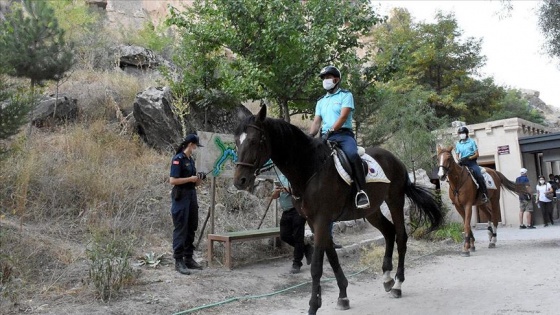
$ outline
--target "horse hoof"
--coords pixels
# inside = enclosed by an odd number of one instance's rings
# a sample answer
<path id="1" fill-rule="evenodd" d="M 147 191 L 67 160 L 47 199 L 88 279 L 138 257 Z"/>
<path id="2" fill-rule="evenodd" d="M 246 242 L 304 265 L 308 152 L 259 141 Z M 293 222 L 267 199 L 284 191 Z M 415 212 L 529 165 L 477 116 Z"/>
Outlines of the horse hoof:
<path id="1" fill-rule="evenodd" d="M 477 249 L 473 246 L 474 247 L 470 247 L 469 250 L 471 252 L 475 252 L 476 250 Z"/>
<path id="2" fill-rule="evenodd" d="M 349 303 L 349 299 L 347 298 L 338 298 L 336 309 L 341 310 L 348 310 L 350 307 Z"/>
<path id="3" fill-rule="evenodd" d="M 470 256 L 470 252 L 468 251 L 462 251 L 461 254 L 462 257 L 468 257 Z"/>
<path id="4" fill-rule="evenodd" d="M 391 290 L 395 283 L 394 279 L 389 280 L 391 281 L 385 282 L 383 283 L 385 291 L 387 292 L 391 291 Z"/>
<path id="5" fill-rule="evenodd" d="M 400 289 L 392 289 L 391 291 L 391 295 L 395 298 L 400 298 L 402 295 L 402 290 Z"/>
<path id="6" fill-rule="evenodd" d="M 494 243 L 489 243 L 488 249 L 489 248 L 495 248 L 496 246 L 496 244 Z"/>

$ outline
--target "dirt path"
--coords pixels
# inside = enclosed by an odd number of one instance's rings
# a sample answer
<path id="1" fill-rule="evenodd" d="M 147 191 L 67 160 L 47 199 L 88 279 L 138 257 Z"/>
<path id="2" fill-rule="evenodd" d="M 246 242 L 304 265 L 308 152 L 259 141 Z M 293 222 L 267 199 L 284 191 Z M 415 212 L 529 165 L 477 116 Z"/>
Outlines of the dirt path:
<path id="1" fill-rule="evenodd" d="M 467 258 L 459 256 L 459 244 L 431 243 L 409 240 L 406 275 L 402 298 L 396 299 L 383 290 L 378 268 L 374 272 L 366 271 L 354 276 L 350 275 L 364 270 L 364 265 L 359 263 L 361 250 L 350 244 L 366 239 L 375 239 L 380 233 L 372 228 L 363 233 L 336 236 L 337 241 L 346 247 L 338 253 L 349 282 L 348 291 L 351 309 L 347 311 L 335 310 L 338 292 L 335 281 L 328 281 L 333 275 L 327 262 L 322 283 L 323 293 L 323 305 L 318 314 L 546 314 L 557 314 L 560 288 L 560 223 L 550 227 L 533 230 L 521 230 L 513 228 L 501 228 L 498 233 L 497 249 L 489 249 L 485 230 L 474 231 L 477 238 L 477 251 Z M 257 262 L 236 267 L 233 271 L 217 268 L 207 268 L 188 276 L 183 276 L 174 271 L 172 263 L 156 269 L 143 269 L 138 283 L 126 289 L 120 298 L 109 303 L 96 302 L 89 294 L 89 288 L 78 285 L 73 291 L 24 302 L 18 313 L 35 314 L 225 314 L 265 314 L 278 315 L 307 314 L 310 291 L 310 275 L 308 266 L 302 267 L 302 273 L 294 275 L 287 273 L 290 265 L 290 258 L 286 256 L 267 259 Z M 196 307 L 200 310 L 187 313 Z"/>

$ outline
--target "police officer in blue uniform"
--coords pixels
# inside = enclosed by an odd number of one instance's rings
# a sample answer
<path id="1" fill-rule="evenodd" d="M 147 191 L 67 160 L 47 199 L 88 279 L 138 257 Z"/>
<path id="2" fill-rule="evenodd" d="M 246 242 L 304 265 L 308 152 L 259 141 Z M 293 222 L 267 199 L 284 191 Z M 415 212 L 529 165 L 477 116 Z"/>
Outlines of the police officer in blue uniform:
<path id="1" fill-rule="evenodd" d="M 352 128 L 352 115 L 354 111 L 354 102 L 352 92 L 340 88 L 341 74 L 339 70 L 333 66 L 327 66 L 322 69 L 319 76 L 323 81 L 323 87 L 328 93 L 318 100 L 315 110 L 315 118 L 309 130 L 309 134 L 313 137 L 321 130 L 322 137 L 328 140 L 336 142 L 347 156 L 352 167 L 353 176 L 357 191 L 355 199 L 356 207 L 362 209 L 370 207 L 369 199 L 367 195 L 364 191 L 365 185 L 365 174 L 362 166 L 362 162 L 357 150 L 357 143 Z"/>
<path id="2" fill-rule="evenodd" d="M 202 146 L 199 141 L 199 137 L 195 134 L 189 134 L 184 139 L 177 149 L 171 163 L 170 176 L 169 182 L 173 186 L 171 212 L 174 226 L 173 235 L 173 256 L 175 259 L 175 269 L 182 274 L 190 274 L 189 269 L 202 269 L 202 266 L 197 263 L 193 258 L 195 234 L 198 226 L 198 209 L 199 209 L 195 187 L 200 184 L 205 176 L 201 173 L 196 172 L 195 162 L 191 155 L 197 148 Z"/>
<path id="3" fill-rule="evenodd" d="M 482 176 L 480 167 L 477 163 L 477 158 L 479 157 L 478 148 L 476 142 L 468 137 L 469 130 L 466 126 L 459 127 L 457 132 L 460 138 L 455 147 L 456 157 L 461 165 L 469 167 L 472 171 L 482 193 L 482 201 L 487 204 L 488 200 L 487 193 L 487 188 L 483 176 Z"/>

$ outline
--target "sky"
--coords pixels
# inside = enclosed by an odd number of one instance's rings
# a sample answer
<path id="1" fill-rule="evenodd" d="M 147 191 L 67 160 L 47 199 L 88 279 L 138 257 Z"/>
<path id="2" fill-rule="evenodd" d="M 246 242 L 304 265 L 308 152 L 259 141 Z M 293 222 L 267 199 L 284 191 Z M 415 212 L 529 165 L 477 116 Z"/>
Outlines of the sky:
<path id="1" fill-rule="evenodd" d="M 482 77 L 493 77 L 496 84 L 510 88 L 536 90 L 540 92 L 540 99 L 547 104 L 560 109 L 560 61 L 551 59 L 543 50 L 544 38 L 539 29 L 537 10 L 539 1 L 529 0 L 520 1 L 512 0 L 513 9 L 508 15 L 499 0 L 457 1 L 435 1 L 411 0 L 405 1 L 379 0 L 372 3 L 378 3 L 381 14 L 387 15 L 392 7 L 404 7 L 410 12 L 416 22 L 424 22 L 433 23 L 436 12 L 440 10 L 445 13 L 454 12 L 459 27 L 463 32 L 463 36 L 479 38 L 483 40 L 481 53 L 487 57 L 486 65 L 481 69 Z"/>

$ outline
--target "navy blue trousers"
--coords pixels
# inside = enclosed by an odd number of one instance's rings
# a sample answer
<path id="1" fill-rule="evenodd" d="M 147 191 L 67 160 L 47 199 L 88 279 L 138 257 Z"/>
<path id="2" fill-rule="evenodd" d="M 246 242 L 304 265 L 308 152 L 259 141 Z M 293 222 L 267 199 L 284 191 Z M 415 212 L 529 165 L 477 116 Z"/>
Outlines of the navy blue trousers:
<path id="1" fill-rule="evenodd" d="M 198 227 L 198 210 L 199 208 L 195 189 L 183 191 L 181 199 L 177 200 L 172 199 L 171 213 L 174 225 L 173 236 L 173 257 L 176 259 L 181 259 L 185 257 L 192 257 L 194 248 L 195 233 Z"/>

